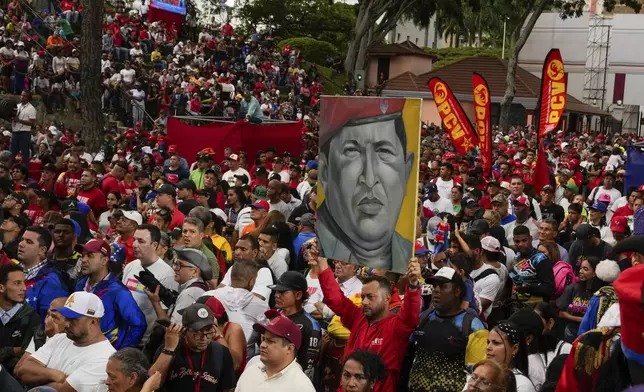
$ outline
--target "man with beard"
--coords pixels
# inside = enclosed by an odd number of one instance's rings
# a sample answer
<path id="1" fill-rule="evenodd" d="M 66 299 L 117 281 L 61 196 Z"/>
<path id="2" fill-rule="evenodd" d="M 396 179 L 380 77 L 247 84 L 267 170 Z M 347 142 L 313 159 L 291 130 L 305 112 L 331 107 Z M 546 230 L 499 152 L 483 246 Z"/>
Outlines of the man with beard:
<path id="1" fill-rule="evenodd" d="M 420 317 L 420 323 L 412 334 L 411 343 L 415 352 L 414 361 L 409 374 L 409 391 L 432 391 L 437 390 L 454 392 L 461 391 L 466 381 L 465 365 L 471 365 L 485 358 L 485 354 L 488 332 L 482 322 L 474 315 L 461 308 L 461 304 L 465 295 L 466 287 L 462 278 L 453 268 L 443 267 L 428 281 L 432 286 L 432 297 L 433 309 L 422 313 Z"/>
<path id="2" fill-rule="evenodd" d="M 410 260 L 407 274 L 408 284 L 405 294 L 405 300 L 399 312 L 395 314 L 388 312 L 392 293 L 389 280 L 384 277 L 375 276 L 366 279 L 362 288 L 362 306 L 358 306 L 345 296 L 334 277 L 333 271 L 329 268 L 327 259 L 323 257 L 318 257 L 318 263 L 320 268 L 319 279 L 326 303 L 342 320 L 343 325 L 351 331 L 345 351 L 345 356 L 356 350 L 367 350 L 379 354 L 383 359 L 387 368 L 386 378 L 375 386 L 375 390 L 384 391 L 395 391 L 398 385 L 402 360 L 407 349 L 410 335 L 419 323 L 418 312 L 421 305 L 419 276 L 421 272 L 419 262 L 415 259 Z"/>
<path id="3" fill-rule="evenodd" d="M 0 265 L 0 363 L 8 372 L 12 373 L 22 354 L 29 344 L 34 334 L 41 324 L 39 317 L 32 308 L 24 303 L 26 291 L 25 276 L 22 266 L 14 264 Z"/>
<path id="4" fill-rule="evenodd" d="M 24 384 L 31 386 L 37 386 L 46 385 L 58 391 L 71 391 L 84 392 L 91 391 L 107 377 L 105 370 L 109 357 L 116 351 L 103 334 L 100 327 L 101 319 L 104 315 L 104 307 L 100 298 L 94 294 L 82 291 L 71 294 L 63 307 L 56 309 L 59 313 L 65 317 L 65 334 L 58 334 L 49 339 L 45 344 L 32 355 L 26 358 L 15 368 L 15 375 Z"/>
<path id="5" fill-rule="evenodd" d="M 61 174 L 57 181 L 56 188 L 56 193 L 59 198 L 62 199 L 69 197 L 76 196 L 81 186 L 81 180 L 82 170 L 80 166 L 80 161 L 79 157 L 75 155 L 71 155 L 67 162 L 67 168 L 68 170 Z"/>
<path id="6" fill-rule="evenodd" d="M 157 351 L 156 359 L 150 370 L 151 374 L 158 371 L 162 376 L 164 388 L 174 391 L 205 391 L 232 392 L 236 385 L 233 360 L 228 348 L 215 342 L 222 338 L 221 333 L 215 325 L 214 316 L 210 308 L 202 304 L 194 304 L 183 310 L 182 325 L 172 324 L 166 329 L 164 346 Z"/>
<path id="7" fill-rule="evenodd" d="M 56 268 L 70 279 L 74 281 L 80 277 L 80 254 L 74 250 L 79 229 L 73 220 L 69 219 L 62 219 L 56 223 L 53 230 L 54 250 L 51 260 Z"/>
<path id="8" fill-rule="evenodd" d="M 84 277 L 76 284 L 76 291 L 84 291 L 99 295 L 105 309 L 105 314 L 101 319 L 101 329 L 112 345 L 117 349 L 128 347 L 137 347 L 147 328 L 145 317 L 134 300 L 128 289 L 122 285 L 118 276 L 109 270 L 109 266 L 111 254 L 111 247 L 105 240 L 93 239 L 83 245 L 76 245 L 76 251 L 82 253 L 81 262 L 81 271 Z"/>
<path id="9" fill-rule="evenodd" d="M 77 197 L 78 201 L 87 204 L 94 213 L 94 216 L 99 217 L 101 213 L 107 209 L 106 198 L 105 194 L 101 190 L 96 187 L 97 183 L 96 172 L 92 169 L 83 169 L 80 182 L 81 187 Z"/>

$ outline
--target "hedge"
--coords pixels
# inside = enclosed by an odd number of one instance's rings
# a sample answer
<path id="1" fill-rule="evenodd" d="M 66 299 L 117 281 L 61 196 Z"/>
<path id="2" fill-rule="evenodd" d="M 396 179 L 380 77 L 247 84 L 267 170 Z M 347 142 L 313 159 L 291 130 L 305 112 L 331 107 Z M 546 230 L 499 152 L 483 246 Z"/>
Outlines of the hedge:
<path id="1" fill-rule="evenodd" d="M 307 37 L 296 37 L 283 40 L 278 43 L 280 49 L 287 45 L 291 47 L 295 47 L 301 51 L 301 58 L 312 63 L 320 64 L 324 64 L 328 55 L 334 56 L 338 56 L 338 51 L 330 42 L 322 41 Z"/>

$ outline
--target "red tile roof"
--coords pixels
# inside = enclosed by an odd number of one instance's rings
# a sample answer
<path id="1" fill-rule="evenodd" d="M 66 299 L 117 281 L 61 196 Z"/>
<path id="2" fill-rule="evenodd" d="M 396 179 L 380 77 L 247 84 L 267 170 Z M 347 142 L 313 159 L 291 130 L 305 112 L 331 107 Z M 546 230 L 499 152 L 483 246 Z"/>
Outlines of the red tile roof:
<path id="1" fill-rule="evenodd" d="M 418 55 L 427 57 L 431 57 L 435 62 L 437 58 L 435 55 L 426 52 L 422 49 L 410 41 L 408 40 L 401 43 L 395 43 L 379 45 L 375 45 L 368 50 L 368 55 L 375 55 L 381 57 L 385 56 L 390 57 L 401 55 Z"/>
<path id="2" fill-rule="evenodd" d="M 448 84 L 454 94 L 460 95 L 472 96 L 472 73 L 476 72 L 482 75 L 486 80 L 492 97 L 504 97 L 506 85 L 507 61 L 494 57 L 482 56 L 466 58 L 436 70 L 417 76 L 408 72 L 387 81 L 383 90 L 428 92 L 427 84 L 430 78 L 439 77 Z M 541 79 L 521 67 L 517 67 L 515 78 L 516 97 L 538 99 L 541 86 Z M 568 94 L 566 111 L 603 115 L 609 114 L 582 102 Z"/>

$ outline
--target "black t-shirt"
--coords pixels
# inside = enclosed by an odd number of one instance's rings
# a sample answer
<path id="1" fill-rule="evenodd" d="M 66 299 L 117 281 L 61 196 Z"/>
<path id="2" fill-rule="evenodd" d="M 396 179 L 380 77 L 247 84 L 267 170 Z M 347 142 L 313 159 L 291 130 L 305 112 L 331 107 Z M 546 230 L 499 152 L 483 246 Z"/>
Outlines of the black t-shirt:
<path id="1" fill-rule="evenodd" d="M 554 203 L 548 206 L 540 205 L 540 209 L 542 214 L 542 220 L 548 218 L 552 218 L 556 220 L 559 224 L 563 221 L 565 217 L 565 213 L 563 207 Z"/>
<path id="2" fill-rule="evenodd" d="M 175 356 L 169 368 L 164 387 L 166 391 L 195 392 L 196 385 L 200 381 L 193 375 L 198 375 L 201 379 L 198 392 L 220 392 L 236 388 L 236 380 L 232 356 L 227 348 L 213 341 L 205 352 L 205 358 L 202 353 L 193 352 L 187 349 L 184 341 L 181 341 L 175 351 Z M 188 359 L 187 355 L 190 355 L 191 363 Z M 203 357 L 203 368 L 201 365 Z"/>
<path id="3" fill-rule="evenodd" d="M 321 329 L 318 321 L 309 315 L 303 310 L 288 316 L 302 331 L 302 343 L 297 355 L 297 360 L 307 377 L 316 385 L 318 374 L 316 374 L 317 365 L 320 359 L 322 340 Z"/>

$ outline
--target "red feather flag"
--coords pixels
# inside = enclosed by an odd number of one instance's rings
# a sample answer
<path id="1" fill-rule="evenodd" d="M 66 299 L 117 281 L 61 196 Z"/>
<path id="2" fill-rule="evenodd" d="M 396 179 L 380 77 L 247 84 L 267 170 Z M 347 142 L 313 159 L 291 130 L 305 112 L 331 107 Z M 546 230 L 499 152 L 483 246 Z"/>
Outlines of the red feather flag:
<path id="1" fill-rule="evenodd" d="M 546 153 L 543 144 L 544 137 L 554 130 L 558 125 L 565 109 L 566 101 L 566 80 L 563 62 L 559 49 L 551 49 L 545 60 L 542 73 L 541 96 L 539 108 L 538 150 L 536 164 L 533 181 L 535 192 L 540 193 L 544 186 L 550 184 L 550 180 L 546 158 Z"/>

